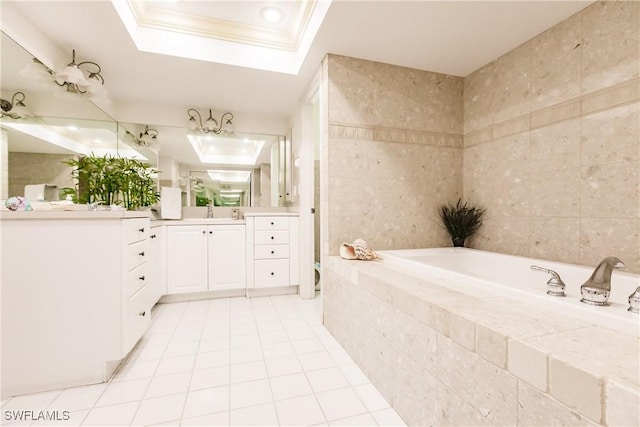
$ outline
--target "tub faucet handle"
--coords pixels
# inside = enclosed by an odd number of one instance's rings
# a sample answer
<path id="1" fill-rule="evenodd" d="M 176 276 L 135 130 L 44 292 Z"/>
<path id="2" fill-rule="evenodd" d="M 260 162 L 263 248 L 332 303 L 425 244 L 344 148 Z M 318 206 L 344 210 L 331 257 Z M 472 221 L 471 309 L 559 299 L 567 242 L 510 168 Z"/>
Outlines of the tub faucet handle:
<path id="1" fill-rule="evenodd" d="M 566 295 L 564 291 L 565 288 L 565 284 L 558 273 L 552 270 L 537 266 L 533 265 L 530 268 L 533 270 L 541 271 L 549 274 L 552 276 L 547 282 L 547 289 L 546 293 L 551 296 L 558 297 L 565 297 Z"/>

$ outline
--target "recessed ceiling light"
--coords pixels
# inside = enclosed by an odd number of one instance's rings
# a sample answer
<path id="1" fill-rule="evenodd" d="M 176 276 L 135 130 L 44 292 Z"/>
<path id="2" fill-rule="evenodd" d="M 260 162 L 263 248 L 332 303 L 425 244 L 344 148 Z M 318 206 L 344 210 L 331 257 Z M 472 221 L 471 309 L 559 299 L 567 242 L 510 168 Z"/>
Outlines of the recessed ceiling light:
<path id="1" fill-rule="evenodd" d="M 266 7 L 261 10 L 261 15 L 264 20 L 270 23 L 276 23 L 281 21 L 283 17 L 283 13 L 282 12 L 279 8 L 273 7 Z"/>

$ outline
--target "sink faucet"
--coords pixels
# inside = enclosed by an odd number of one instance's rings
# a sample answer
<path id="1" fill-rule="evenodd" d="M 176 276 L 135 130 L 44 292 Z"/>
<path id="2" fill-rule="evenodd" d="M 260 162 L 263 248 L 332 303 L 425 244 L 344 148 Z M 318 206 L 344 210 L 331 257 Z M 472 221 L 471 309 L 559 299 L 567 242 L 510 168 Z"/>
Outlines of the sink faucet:
<path id="1" fill-rule="evenodd" d="M 213 212 L 212 206 L 211 204 L 207 204 L 207 218 L 212 218 L 214 217 Z"/>
<path id="2" fill-rule="evenodd" d="M 607 257 L 600 262 L 593 272 L 591 276 L 581 287 L 581 291 L 582 297 L 581 302 L 593 305 L 601 306 L 608 305 L 608 300 L 611 288 L 611 276 L 614 269 L 624 267 L 624 265 L 621 260 L 616 257 Z"/>

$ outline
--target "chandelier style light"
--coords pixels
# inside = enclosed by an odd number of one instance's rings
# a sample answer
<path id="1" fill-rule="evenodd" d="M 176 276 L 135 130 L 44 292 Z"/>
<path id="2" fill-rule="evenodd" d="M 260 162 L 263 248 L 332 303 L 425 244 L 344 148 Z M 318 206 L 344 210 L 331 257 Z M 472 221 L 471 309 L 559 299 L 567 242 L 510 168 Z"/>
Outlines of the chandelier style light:
<path id="1" fill-rule="evenodd" d="M 159 132 L 155 129 L 151 128 L 146 124 L 144 131 L 139 134 L 139 137 L 128 131 L 125 133 L 132 138 L 133 142 L 140 146 L 153 146 L 157 143 L 157 139 Z"/>
<path id="2" fill-rule="evenodd" d="M 107 101 L 107 92 L 104 88 L 104 79 L 101 74 L 102 70 L 100 66 L 96 63 L 91 61 L 83 61 L 76 64 L 75 53 L 75 48 L 72 51 L 72 61 L 65 67 L 57 72 L 49 68 L 36 58 L 32 59 L 22 72 L 22 74 L 35 80 L 41 81 L 45 78 L 53 78 L 54 82 L 63 89 L 62 96 L 70 95 L 86 96 L 90 98 L 103 101 Z"/>
<path id="3" fill-rule="evenodd" d="M 221 116 L 219 121 L 213 118 L 211 109 L 209 109 L 209 116 L 203 125 L 201 114 L 196 110 L 191 108 L 187 111 L 189 118 L 189 128 L 194 132 L 200 132 L 204 134 L 212 133 L 218 135 L 220 134 L 229 136 L 234 135 L 233 122 L 232 124 L 233 114 L 229 112 L 226 112 Z"/>
<path id="4" fill-rule="evenodd" d="M 0 118 L 9 117 L 13 119 L 17 119 L 29 117 L 33 116 L 24 104 L 25 96 L 23 92 L 15 92 L 10 101 L 4 99 L 0 99 Z"/>
<path id="5" fill-rule="evenodd" d="M 141 132 L 138 138 L 142 145 L 149 146 L 154 144 L 157 142 L 158 132 L 156 129 L 151 128 L 150 129 L 148 125 L 146 126 L 145 127 L 144 132 Z"/>

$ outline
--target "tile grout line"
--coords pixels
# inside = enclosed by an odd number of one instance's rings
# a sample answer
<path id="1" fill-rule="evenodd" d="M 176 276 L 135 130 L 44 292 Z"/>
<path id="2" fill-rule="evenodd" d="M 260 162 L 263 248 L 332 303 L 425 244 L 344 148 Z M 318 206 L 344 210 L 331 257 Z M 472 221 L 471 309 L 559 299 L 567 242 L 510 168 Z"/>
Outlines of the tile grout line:
<path id="1" fill-rule="evenodd" d="M 133 417 L 130 422 L 129 426 L 133 426 L 134 421 L 138 415 L 140 408 L 145 400 L 146 400 L 146 396 L 159 368 L 161 363 L 174 335 L 176 334 L 178 325 L 179 325 L 187 310 L 188 304 L 187 302 L 182 310 L 182 312 L 174 327 L 170 337 L 160 357 L 159 361 L 152 374 L 143 394 L 139 402 Z M 184 408 L 184 401 L 183 403 L 183 410 Z M 186 394 L 185 397 L 186 400 Z"/>

